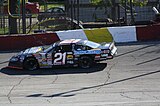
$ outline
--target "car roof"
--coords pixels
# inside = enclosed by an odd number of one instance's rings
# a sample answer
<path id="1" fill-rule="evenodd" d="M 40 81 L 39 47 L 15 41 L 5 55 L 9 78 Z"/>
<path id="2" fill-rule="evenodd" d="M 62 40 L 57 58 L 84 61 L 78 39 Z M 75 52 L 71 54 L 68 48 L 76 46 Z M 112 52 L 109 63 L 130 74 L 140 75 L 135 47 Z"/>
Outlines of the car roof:
<path id="1" fill-rule="evenodd" d="M 61 42 L 60 40 L 59 45 L 66 45 L 71 44 L 75 44 L 79 43 L 83 41 L 82 39 L 67 39 L 62 41 Z"/>

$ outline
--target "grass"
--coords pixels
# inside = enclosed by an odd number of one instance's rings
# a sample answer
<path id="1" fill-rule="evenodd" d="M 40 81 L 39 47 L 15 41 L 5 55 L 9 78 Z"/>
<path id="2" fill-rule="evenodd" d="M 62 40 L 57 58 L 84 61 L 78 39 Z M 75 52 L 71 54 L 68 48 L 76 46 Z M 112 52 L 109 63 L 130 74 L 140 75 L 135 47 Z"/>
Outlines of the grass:
<path id="1" fill-rule="evenodd" d="M 64 4 L 47 4 L 46 7 L 48 9 L 54 7 L 64 7 Z M 44 12 L 45 9 L 45 5 L 40 5 L 40 11 L 43 12 Z"/>
<path id="2" fill-rule="evenodd" d="M 4 27 L 6 28 L 0 28 L 0 35 L 4 35 L 8 34 L 8 27 Z"/>

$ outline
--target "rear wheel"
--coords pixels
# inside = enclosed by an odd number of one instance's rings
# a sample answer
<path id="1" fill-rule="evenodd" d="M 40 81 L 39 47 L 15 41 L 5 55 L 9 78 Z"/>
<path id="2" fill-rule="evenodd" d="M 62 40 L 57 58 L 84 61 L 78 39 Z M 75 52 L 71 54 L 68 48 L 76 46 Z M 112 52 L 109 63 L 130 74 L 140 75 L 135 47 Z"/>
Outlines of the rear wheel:
<path id="1" fill-rule="evenodd" d="M 24 62 L 24 69 L 32 71 L 33 70 L 39 69 L 38 68 L 38 63 L 36 59 L 32 58 L 27 58 Z"/>
<path id="2" fill-rule="evenodd" d="M 93 63 L 91 58 L 88 56 L 82 56 L 81 58 L 80 56 L 79 65 L 80 67 L 86 69 L 86 68 L 90 68 L 92 64 Z"/>

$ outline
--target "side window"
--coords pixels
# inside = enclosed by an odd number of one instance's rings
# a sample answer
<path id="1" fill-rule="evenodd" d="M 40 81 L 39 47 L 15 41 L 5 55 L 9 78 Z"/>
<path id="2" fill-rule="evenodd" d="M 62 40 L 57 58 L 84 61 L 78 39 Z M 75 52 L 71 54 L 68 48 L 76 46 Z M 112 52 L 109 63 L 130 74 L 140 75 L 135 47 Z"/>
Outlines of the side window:
<path id="1" fill-rule="evenodd" d="M 60 47 L 62 52 L 71 52 L 72 50 L 72 46 L 70 45 L 61 45 L 61 47 Z"/>
<path id="2" fill-rule="evenodd" d="M 80 45 L 75 45 L 74 50 L 78 51 L 85 50 L 84 46 Z"/>
<path id="3" fill-rule="evenodd" d="M 91 50 L 92 48 L 88 46 L 85 46 L 86 51 L 87 50 Z"/>
<path id="4" fill-rule="evenodd" d="M 53 48 L 49 51 L 47 52 L 49 53 L 53 53 L 55 51 L 55 47 Z"/>
<path id="5" fill-rule="evenodd" d="M 62 50 L 60 46 L 58 46 L 55 48 L 55 52 L 61 52 L 61 50 Z"/>

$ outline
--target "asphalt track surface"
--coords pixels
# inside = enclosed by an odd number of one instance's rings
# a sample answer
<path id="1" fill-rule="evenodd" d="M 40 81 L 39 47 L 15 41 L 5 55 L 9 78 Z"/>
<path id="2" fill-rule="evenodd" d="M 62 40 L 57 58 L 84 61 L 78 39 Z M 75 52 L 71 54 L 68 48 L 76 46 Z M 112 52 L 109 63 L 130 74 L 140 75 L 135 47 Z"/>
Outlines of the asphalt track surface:
<path id="1" fill-rule="evenodd" d="M 6 68 L 7 64 L 7 60 L 17 52 L 1 52 L 0 55 L 0 106 L 6 106 L 10 105 L 15 106 L 159 106 L 160 104 L 160 41 L 156 42 L 143 42 L 133 43 L 117 44 L 118 52 L 117 56 L 113 59 L 106 62 L 99 63 L 90 69 L 70 68 L 42 69 L 32 72 L 22 70 L 18 70 L 10 69 Z"/>

